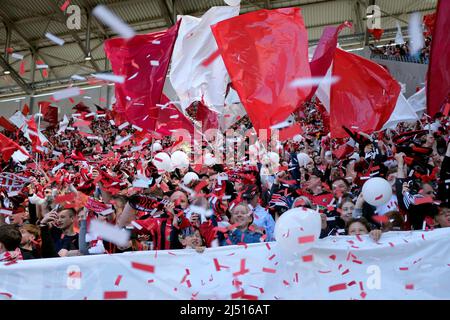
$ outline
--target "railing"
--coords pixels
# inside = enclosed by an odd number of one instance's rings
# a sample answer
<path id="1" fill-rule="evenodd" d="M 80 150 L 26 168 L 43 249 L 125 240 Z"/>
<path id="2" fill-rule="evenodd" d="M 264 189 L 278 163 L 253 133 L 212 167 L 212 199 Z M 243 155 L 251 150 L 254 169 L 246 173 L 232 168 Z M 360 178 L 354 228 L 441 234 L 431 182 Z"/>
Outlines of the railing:
<path id="1" fill-rule="evenodd" d="M 428 64 L 430 59 L 426 58 L 419 57 L 403 56 L 397 56 L 387 55 L 381 54 L 371 53 L 370 59 L 375 58 L 384 60 L 388 60 L 404 62 L 422 64 Z"/>

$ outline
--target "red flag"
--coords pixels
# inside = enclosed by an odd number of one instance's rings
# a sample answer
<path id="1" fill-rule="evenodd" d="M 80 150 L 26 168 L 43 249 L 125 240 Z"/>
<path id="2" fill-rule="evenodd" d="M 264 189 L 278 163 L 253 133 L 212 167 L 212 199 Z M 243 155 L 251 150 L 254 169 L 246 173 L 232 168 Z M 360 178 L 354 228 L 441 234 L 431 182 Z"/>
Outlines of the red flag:
<path id="1" fill-rule="evenodd" d="M 22 110 L 22 114 L 25 116 L 27 116 L 29 114 L 30 110 L 28 104 L 25 104 Z"/>
<path id="2" fill-rule="evenodd" d="M 375 40 L 380 40 L 384 32 L 384 29 L 368 29 L 368 32 L 373 36 Z"/>
<path id="3" fill-rule="evenodd" d="M 430 116 L 434 116 L 437 112 L 441 111 L 441 109 L 449 99 L 450 89 L 450 39 L 448 32 L 450 29 L 450 2 L 446 1 L 440 0 L 437 9 L 437 13 L 433 35 L 433 40 L 431 46 L 430 61 L 427 78 L 427 112 Z"/>
<path id="4" fill-rule="evenodd" d="M 324 77 L 332 63 L 335 50 L 337 46 L 337 42 L 339 33 L 346 27 L 352 28 L 352 24 L 346 21 L 337 27 L 331 26 L 326 26 L 323 31 L 317 47 L 314 52 L 314 55 L 310 63 L 311 73 L 312 77 Z M 316 91 L 318 86 L 314 86 L 307 100 L 311 99 Z"/>
<path id="5" fill-rule="evenodd" d="M 0 126 L 1 126 L 7 130 L 11 132 L 15 132 L 16 130 L 16 128 L 14 124 L 13 124 L 7 119 L 3 116 L 0 116 Z"/>
<path id="6" fill-rule="evenodd" d="M 311 74 L 308 59 L 308 43 L 307 34 L 300 8 L 285 8 L 273 10 L 259 10 L 222 21 L 211 27 L 220 52 L 232 82 L 257 132 L 261 129 L 267 129 L 273 125 L 283 122 L 305 99 L 310 93 L 312 87 L 295 88 L 290 85 L 292 81 L 298 78 L 309 78 Z"/>
<path id="7" fill-rule="evenodd" d="M 40 113 L 44 114 L 43 115 L 43 120 L 48 122 L 52 124 L 57 124 L 58 122 L 58 108 L 53 106 L 51 106 L 51 102 L 45 101 L 43 101 L 38 103 L 38 105 L 40 109 Z"/>
<path id="8" fill-rule="evenodd" d="M 204 132 L 209 129 L 218 129 L 219 125 L 218 120 L 218 114 L 206 106 L 201 102 L 198 102 L 197 105 L 196 120 L 200 122 L 202 124 L 202 128 L 203 132 Z"/>
<path id="9" fill-rule="evenodd" d="M 156 126 L 157 130 L 155 131 L 160 132 L 162 127 L 166 131 L 172 130 L 183 129 L 187 130 L 191 135 L 192 138 L 194 134 L 194 127 L 192 121 L 187 118 L 183 113 L 179 111 L 175 105 L 169 105 L 163 109 L 159 109 L 157 125 Z M 161 103 L 164 104 L 168 103 L 170 101 L 163 93 Z"/>
<path id="10" fill-rule="evenodd" d="M 40 151 L 36 148 L 39 146 L 43 146 L 42 145 L 41 141 L 38 135 L 38 131 L 36 121 L 35 123 L 34 117 L 31 117 L 27 122 L 28 128 L 27 128 L 29 136 L 32 142 L 32 150 L 33 152 L 37 152 Z"/>
<path id="11" fill-rule="evenodd" d="M 28 156 L 29 156 L 28 152 L 23 148 L 13 141 L 7 137 L 0 133 L 0 152 L 4 161 L 9 161 L 13 153 L 17 150 L 21 150 L 21 152 Z"/>
<path id="12" fill-rule="evenodd" d="M 138 35 L 129 40 L 118 38 L 107 40 L 105 43 L 105 51 L 107 56 L 111 63 L 114 74 L 124 76 L 126 80 L 123 84 L 116 83 L 115 87 L 116 103 L 114 107 L 116 112 L 121 113 L 126 116 L 129 122 L 147 130 L 155 130 L 160 107 L 155 105 L 160 103 L 163 89 L 170 60 L 181 20 L 177 24 L 165 31 L 157 32 L 149 34 Z"/>
<path id="13" fill-rule="evenodd" d="M 81 113 L 85 112 L 87 113 L 91 113 L 91 112 L 90 108 L 83 103 L 84 102 L 80 102 L 73 107 L 72 106 L 72 110 L 76 111 L 77 113 Z"/>
<path id="14" fill-rule="evenodd" d="M 381 129 L 385 122 L 388 120 L 394 109 L 401 89 L 397 81 L 383 68 L 379 65 L 371 61 L 354 54 L 337 49 L 335 53 L 333 65 L 333 76 L 340 77 L 339 81 L 331 86 L 330 117 L 330 121 L 331 133 L 333 138 L 343 138 L 348 136 L 342 127 L 343 125 L 349 128 L 357 126 L 359 131 L 370 133 Z"/>

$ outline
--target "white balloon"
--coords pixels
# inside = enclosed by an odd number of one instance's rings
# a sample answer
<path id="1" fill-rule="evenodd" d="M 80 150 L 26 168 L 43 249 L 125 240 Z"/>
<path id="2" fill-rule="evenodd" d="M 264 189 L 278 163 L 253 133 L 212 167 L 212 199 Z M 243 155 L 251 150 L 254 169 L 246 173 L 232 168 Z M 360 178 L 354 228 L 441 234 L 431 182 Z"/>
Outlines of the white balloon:
<path id="1" fill-rule="evenodd" d="M 241 0 L 224 0 L 225 3 L 230 6 L 236 6 L 240 5 Z"/>
<path id="2" fill-rule="evenodd" d="M 303 139 L 304 138 L 300 135 L 296 135 L 293 137 L 293 141 L 296 142 L 301 142 Z"/>
<path id="3" fill-rule="evenodd" d="M 189 166 L 189 158 L 186 154 L 185 152 L 181 151 L 177 150 L 179 151 L 175 151 L 171 156 L 171 163 L 174 168 L 188 168 Z"/>
<path id="4" fill-rule="evenodd" d="M 212 154 L 208 153 L 206 153 L 204 157 L 204 164 L 207 166 L 212 166 L 216 164 L 216 160 L 214 156 Z"/>
<path id="5" fill-rule="evenodd" d="M 152 148 L 152 152 L 157 152 L 163 149 L 161 144 L 159 142 L 155 142 L 154 144 L 153 142 Z"/>
<path id="6" fill-rule="evenodd" d="M 363 197 L 366 202 L 374 206 L 378 206 L 386 204 L 391 198 L 392 194 L 392 188 L 389 182 L 384 179 L 379 177 L 375 177 L 368 180 L 364 183 L 362 190 Z"/>
<path id="7" fill-rule="evenodd" d="M 309 163 L 313 161 L 309 156 L 308 154 L 304 153 L 298 153 L 297 156 L 298 162 L 300 167 L 304 167 Z"/>
<path id="8" fill-rule="evenodd" d="M 162 152 L 155 154 L 153 161 L 152 159 L 152 163 L 157 167 L 158 171 L 165 171 L 169 172 L 173 171 L 173 166 L 172 168 L 171 160 L 170 156 L 166 153 Z"/>
<path id="9" fill-rule="evenodd" d="M 283 213 L 276 223 L 274 232 L 277 246 L 282 252 L 288 256 L 298 256 L 313 246 L 315 241 L 319 239 L 321 230 L 321 220 L 320 213 L 308 208 L 301 207 L 291 209 Z"/>
<path id="10" fill-rule="evenodd" d="M 184 176 L 182 181 L 184 185 L 188 185 L 190 183 L 195 180 L 199 180 L 199 176 L 194 172 L 189 172 Z"/>

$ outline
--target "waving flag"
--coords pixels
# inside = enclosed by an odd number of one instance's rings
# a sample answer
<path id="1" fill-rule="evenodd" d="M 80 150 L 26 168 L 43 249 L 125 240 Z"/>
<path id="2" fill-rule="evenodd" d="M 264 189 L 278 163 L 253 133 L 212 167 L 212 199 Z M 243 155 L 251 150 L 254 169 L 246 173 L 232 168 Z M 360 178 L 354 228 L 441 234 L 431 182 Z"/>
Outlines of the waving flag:
<path id="1" fill-rule="evenodd" d="M 347 21 L 336 27 L 332 26 L 326 26 L 323 31 L 322 35 L 316 48 L 312 59 L 310 63 L 311 73 L 312 77 L 324 77 L 327 73 L 327 71 L 330 67 L 332 63 L 335 51 L 337 46 L 338 36 L 341 31 L 346 27 L 351 28 L 352 24 Z M 316 91 L 318 86 L 314 86 L 307 100 L 311 99 Z"/>
<path id="2" fill-rule="evenodd" d="M 427 113 L 432 116 L 441 110 L 445 103 L 449 101 L 450 89 L 450 39 L 448 32 L 450 29 L 450 2 L 447 0 L 440 0 L 438 4 L 436 17 L 433 34 L 433 40 L 431 46 L 430 62 L 428 70 L 427 97 Z"/>
<path id="3" fill-rule="evenodd" d="M 23 148 L 13 141 L 7 137 L 0 133 L 0 153 L 4 161 L 9 161 L 12 155 L 16 150 L 20 150 L 25 155 L 29 156 L 28 152 Z"/>
<path id="4" fill-rule="evenodd" d="M 336 49 L 333 62 L 333 66 L 329 71 L 327 76 L 334 76 L 340 79 L 337 83 L 325 88 L 318 88 L 317 93 L 318 97 L 330 113 L 330 121 L 331 133 L 333 138 L 341 138 L 348 137 L 342 126 L 369 133 L 380 130 L 383 126 L 390 118 L 397 104 L 397 101 L 400 94 L 400 86 L 396 80 L 390 75 L 388 71 L 381 66 L 371 61 L 354 54 L 338 49 Z"/>
<path id="5" fill-rule="evenodd" d="M 261 129 L 266 129 L 285 120 L 305 99 L 311 91 L 311 86 L 296 88 L 291 87 L 289 83 L 298 78 L 310 78 L 311 74 L 308 59 L 308 43 L 307 34 L 300 8 L 285 8 L 273 10 L 260 10 L 242 15 L 220 22 L 212 27 L 214 36 L 235 90 L 237 91 L 251 121 L 257 132 Z"/>
<path id="6" fill-rule="evenodd" d="M 225 7 L 212 7 L 200 18 L 189 16 L 183 16 L 172 56 L 170 75 L 170 81 L 180 100 L 182 109 L 185 110 L 195 101 L 203 101 L 206 106 L 220 111 L 224 105 L 225 95 L 228 79 L 228 75 L 223 60 L 220 56 L 216 57 L 212 62 L 205 66 L 204 62 L 215 53 L 218 49 L 212 33 L 210 26 L 219 22 L 238 15 L 240 7 L 223 6 Z"/>
<path id="7" fill-rule="evenodd" d="M 113 109 L 118 113 L 126 117 L 129 122 L 146 130 L 154 130 L 158 119 L 159 107 L 156 105 L 161 103 L 161 98 L 168 68 L 180 22 L 168 29 L 169 30 L 148 34 L 138 35 L 128 40 L 121 38 L 110 39 L 105 42 L 105 51 L 107 56 L 111 63 L 114 74 L 125 77 L 125 83 L 115 83 L 115 89 L 116 103 Z"/>

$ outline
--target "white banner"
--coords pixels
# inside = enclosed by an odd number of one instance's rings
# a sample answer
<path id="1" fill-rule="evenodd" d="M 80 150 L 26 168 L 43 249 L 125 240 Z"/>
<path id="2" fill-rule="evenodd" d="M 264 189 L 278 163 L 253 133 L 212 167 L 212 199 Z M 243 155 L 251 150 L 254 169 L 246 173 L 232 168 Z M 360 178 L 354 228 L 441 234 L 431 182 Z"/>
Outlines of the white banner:
<path id="1" fill-rule="evenodd" d="M 255 299 L 383 299 L 387 300 L 410 299 L 450 299 L 450 228 L 424 232 L 391 232 L 383 234 L 378 244 L 367 236 L 348 236 L 330 237 L 318 241 L 311 250 L 303 254 L 303 258 L 290 261 L 283 258 L 274 243 L 253 244 L 246 246 L 231 246 L 208 249 L 203 253 L 187 250 L 148 251 L 109 255 L 86 256 L 22 261 L 14 264 L 0 266 L 0 298 L 11 299 L 196 299 L 230 299 L 234 298 Z"/>

